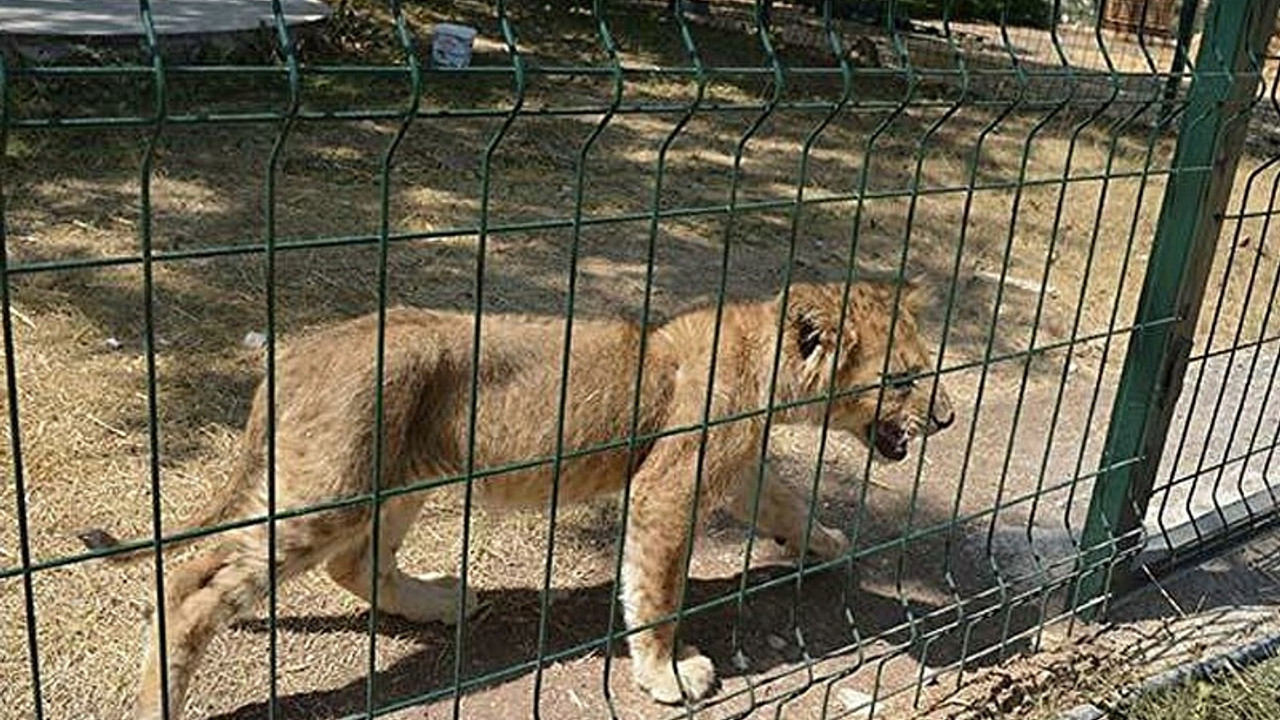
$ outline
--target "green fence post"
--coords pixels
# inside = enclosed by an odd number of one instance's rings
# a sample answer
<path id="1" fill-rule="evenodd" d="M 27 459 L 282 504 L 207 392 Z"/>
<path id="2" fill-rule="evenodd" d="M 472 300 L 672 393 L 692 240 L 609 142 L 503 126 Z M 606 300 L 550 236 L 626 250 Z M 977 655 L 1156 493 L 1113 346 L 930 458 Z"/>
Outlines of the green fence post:
<path id="1" fill-rule="evenodd" d="M 1260 77 L 1261 58 L 1274 28 L 1280 0 L 1215 0 L 1209 9 L 1180 128 L 1171 177 L 1165 191 L 1156 234 L 1101 461 L 1081 541 L 1081 557 L 1075 597 L 1076 611 L 1096 608 L 1095 601 L 1110 590 L 1110 571 L 1116 560 L 1136 548 L 1156 472 L 1194 339 L 1197 320 L 1227 201 L 1242 150 L 1252 102 Z"/>

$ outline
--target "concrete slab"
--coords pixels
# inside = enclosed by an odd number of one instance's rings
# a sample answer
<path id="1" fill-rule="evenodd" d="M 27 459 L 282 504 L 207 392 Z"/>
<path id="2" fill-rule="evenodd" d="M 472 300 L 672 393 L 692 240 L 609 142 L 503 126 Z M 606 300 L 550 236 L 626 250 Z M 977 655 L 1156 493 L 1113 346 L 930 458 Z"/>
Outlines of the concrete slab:
<path id="1" fill-rule="evenodd" d="M 1251 514 L 1264 514 L 1275 511 L 1275 500 L 1280 494 L 1280 461 L 1273 446 L 1280 434 L 1280 406 L 1271 387 L 1277 377 L 1280 352 L 1273 343 L 1246 348 L 1193 363 L 1186 373 L 1184 385 L 1156 481 L 1156 489 L 1149 505 L 1146 520 L 1148 531 L 1169 541 L 1174 534 L 1191 541 L 1225 521 L 1228 507 L 1241 506 Z M 1176 528 L 1191 527 L 1191 533 L 1178 533 Z"/>
<path id="2" fill-rule="evenodd" d="M 140 3 L 133 0 L 6 0 L 0 6 L 0 34 L 43 37 L 92 37 L 141 36 L 144 31 L 140 16 Z M 150 5 L 157 32 L 162 35 L 213 34 L 253 30 L 273 22 L 272 0 L 153 0 Z M 331 13 L 329 6 L 321 0 L 280 0 L 288 24 L 306 24 L 325 20 Z"/>

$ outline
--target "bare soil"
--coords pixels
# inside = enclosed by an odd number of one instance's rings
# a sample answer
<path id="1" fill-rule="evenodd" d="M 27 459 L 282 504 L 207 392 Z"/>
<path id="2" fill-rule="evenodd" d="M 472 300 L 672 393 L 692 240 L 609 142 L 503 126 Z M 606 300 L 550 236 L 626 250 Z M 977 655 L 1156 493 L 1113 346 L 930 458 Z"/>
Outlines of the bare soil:
<path id="1" fill-rule="evenodd" d="M 242 341 L 265 327 L 267 293 L 262 252 L 270 205 L 279 251 L 274 275 L 276 331 L 285 341 L 304 329 L 378 307 L 382 161 L 389 154 L 387 301 L 475 312 L 478 233 L 486 223 L 483 309 L 563 317 L 571 254 L 577 253 L 576 315 L 640 317 L 653 241 L 652 317 L 716 300 L 723 267 L 727 298 L 758 299 L 776 294 L 790 272 L 794 279 L 843 279 L 848 265 L 905 269 L 937 289 L 925 322 L 938 345 L 961 422 L 896 466 L 871 465 L 857 440 L 834 434 L 819 465 L 815 432 L 781 427 L 773 452 L 795 482 L 818 482 L 822 517 L 855 533 L 859 562 L 796 581 L 778 549 L 763 541 L 747 563 L 742 528 L 719 522 L 696 554 L 689 603 L 729 599 L 689 618 L 681 633 L 713 657 L 725 683 L 704 716 L 740 716 L 756 701 L 790 719 L 857 711 L 858 698 L 879 692 L 877 717 L 909 716 L 921 678 L 930 693 L 1037 642 L 1039 621 L 1060 612 L 1057 594 L 1037 589 L 1070 569 L 1070 540 L 1081 524 L 1155 227 L 1174 134 L 1112 113 L 1090 116 L 1097 99 L 1064 106 L 998 94 L 972 98 L 937 80 L 910 86 L 902 72 L 858 74 L 853 102 L 839 113 L 763 105 L 775 88 L 759 73 L 713 73 L 700 104 L 695 79 L 628 73 L 617 115 L 604 114 L 613 90 L 608 74 L 530 74 L 522 99 L 507 75 L 427 76 L 422 109 L 523 109 L 508 126 L 502 114 L 419 117 L 396 143 L 399 119 L 355 119 L 167 124 L 156 138 L 150 174 L 143 174 L 151 128 L 10 128 L 5 155 L 5 214 L 13 309 L 28 553 L 43 568 L 31 576 L 34 619 L 27 615 L 17 523 L 0 524 L 0 717 L 33 716 L 29 637 L 38 642 L 44 718 L 119 717 L 135 682 L 139 625 L 155 594 L 149 562 L 122 571 L 97 562 L 57 563 L 79 552 L 77 530 L 104 525 L 130 536 L 150 533 L 153 443 L 158 452 L 163 517 L 183 517 L 228 476 L 232 449 L 264 356 Z M 607 501 L 558 513 L 551 587 L 543 594 L 548 522 L 542 514 L 474 511 L 466 563 L 487 610 L 463 629 L 460 656 L 454 631 L 380 618 L 371 643 L 367 610 L 317 573 L 281 588 L 276 616 L 278 709 L 285 717 L 334 718 L 365 710 L 372 651 L 377 704 L 439 691 L 439 701 L 403 711 L 406 718 L 452 716 L 454 680 L 473 681 L 457 698 L 463 716 L 602 717 L 665 717 L 630 687 L 625 658 L 600 645 L 569 652 L 607 633 L 615 563 L 617 502 Z M 1264 216 L 1276 170 L 1247 156 L 1230 208 L 1250 217 L 1230 225 L 1209 292 L 1221 311 L 1215 347 L 1269 335 L 1266 296 L 1279 267 Z M 193 687 L 190 718 L 259 718 L 267 708 L 271 627 L 263 613 L 217 638 Z M 14 119 L 138 114 L 155 88 L 139 80 L 51 80 L 22 75 L 13 79 Z M 541 66 L 608 65 L 590 16 L 558 8 L 512 10 L 524 60 Z M 286 83 L 235 74 L 174 74 L 169 112 L 266 112 L 288 107 Z M 309 63 L 399 63 L 386 13 L 359 2 L 302 50 Z M 307 75 L 300 97 L 303 109 L 402 109 L 413 93 L 405 78 L 328 75 Z M 610 18 L 626 66 L 687 65 L 677 27 L 657 21 L 657 5 L 622 6 Z M 460 506 L 443 492 L 404 547 L 403 562 L 411 571 L 453 571 L 462 559 Z M 424 46 L 432 23 L 448 19 L 480 28 L 474 65 L 508 67 L 496 22 L 482 3 L 426 3 L 405 8 Z M 764 58 L 751 35 L 699 24 L 692 29 L 707 67 L 760 68 Z M 152 267 L 158 416 L 149 423 L 141 245 L 144 229 L 160 259 Z M 838 80 L 800 76 L 777 91 L 782 102 L 839 97 Z M 798 42 L 779 49 L 790 67 L 832 65 L 822 51 Z M 546 652 L 566 654 L 536 671 L 542 598 L 549 599 Z M 13 490 L 0 494 L 0 515 L 18 516 Z M 106 260 L 115 265 L 41 270 L 45 265 Z M 739 604 L 738 589 L 781 578 Z M 573 205 L 580 180 L 583 224 L 575 230 Z M 651 219 L 653 210 L 704 209 Z M 6 426 L 5 465 L 15 465 Z M 306 243 L 346 238 L 356 245 Z"/>

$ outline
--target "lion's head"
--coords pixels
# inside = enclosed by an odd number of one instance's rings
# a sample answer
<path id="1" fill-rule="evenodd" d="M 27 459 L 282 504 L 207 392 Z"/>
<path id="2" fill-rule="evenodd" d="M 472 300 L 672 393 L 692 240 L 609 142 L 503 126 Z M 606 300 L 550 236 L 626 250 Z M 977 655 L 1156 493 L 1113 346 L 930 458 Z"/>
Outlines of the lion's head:
<path id="1" fill-rule="evenodd" d="M 954 422 L 955 416 L 948 394 L 934 372 L 930 354 L 921 338 L 915 316 L 923 294 L 917 285 L 907 282 L 900 288 L 889 282 L 858 282 L 851 286 L 834 383 L 831 426 L 853 432 L 885 459 L 895 461 L 906 457 L 910 440 L 942 430 Z M 786 374 L 797 383 L 791 387 L 792 399 L 800 400 L 824 396 L 835 353 L 844 287 L 840 284 L 823 285 L 795 285 L 790 288 L 783 342 L 784 363 L 790 366 Z M 796 411 L 819 423 L 825 402 L 804 405 Z M 896 298 L 899 306 L 890 348 L 890 328 Z"/>

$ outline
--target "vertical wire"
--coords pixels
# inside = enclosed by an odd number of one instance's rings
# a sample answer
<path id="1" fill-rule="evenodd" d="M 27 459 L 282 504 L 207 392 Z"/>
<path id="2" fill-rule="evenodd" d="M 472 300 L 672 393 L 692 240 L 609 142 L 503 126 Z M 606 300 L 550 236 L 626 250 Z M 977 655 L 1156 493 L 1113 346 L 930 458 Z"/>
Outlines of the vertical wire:
<path id="1" fill-rule="evenodd" d="M 9 269 L 9 252 L 7 222 L 7 189 L 10 89 L 9 74 L 6 56 L 0 52 L 0 303 L 6 385 L 6 395 L 14 485 L 16 520 L 21 570 L 28 663 L 33 696 L 33 720 L 43 720 L 44 715 L 37 621 L 27 507 L 25 471 L 20 422 L 16 351 Z"/>
<path id="2" fill-rule="evenodd" d="M 266 401 L 266 472 L 268 579 L 269 671 L 270 698 L 267 709 L 267 718 L 276 718 L 278 711 L 278 578 L 276 536 L 277 489 L 276 444 L 276 362 L 277 358 L 276 307 L 277 303 L 276 282 L 276 185 L 280 160 L 300 107 L 300 70 L 294 47 L 283 12 L 280 0 L 272 0 L 272 12 L 277 41 L 285 57 L 289 95 L 287 108 L 269 157 L 264 200 L 264 266 L 266 317 L 265 397 Z"/>
<path id="3" fill-rule="evenodd" d="M 707 387 L 701 412 L 698 450 L 693 479 L 693 490 L 685 536 L 686 544 L 681 566 L 682 576 L 686 576 L 691 562 L 700 512 L 702 487 L 709 436 L 709 426 L 714 398 L 728 276 L 734 230 L 738 216 L 738 195 L 742 174 L 742 162 L 747 146 L 767 120 L 772 116 L 780 100 L 785 81 L 780 64 L 768 36 L 768 30 L 763 17 L 761 0 L 756 0 L 756 36 L 774 72 L 774 79 L 770 96 L 759 113 L 740 137 L 736 145 L 730 173 L 730 183 L 719 268 L 710 356 L 708 362 Z M 680 599 L 676 610 L 674 642 L 678 648 L 685 613 L 689 584 L 686 577 L 680 584 Z M 683 681 L 677 671 L 678 653 L 673 653 L 671 659 L 672 669 L 684 695 Z M 692 718 L 693 706 L 687 700 L 685 704 L 686 715 Z M 685 21 L 679 12 L 676 16 L 683 27 Z"/>
<path id="4" fill-rule="evenodd" d="M 1033 330 L 1028 346 L 1029 350 L 1036 347 L 1036 338 L 1042 319 L 1048 293 L 1049 282 L 1060 237 L 1057 222 L 1061 218 L 1062 204 L 1068 181 L 1065 173 L 1070 169 L 1064 166 L 1064 176 L 1060 184 L 1059 202 L 1045 252 L 1045 259 L 1040 275 L 1040 288 L 1034 313 Z M 1049 579 L 1049 571 L 1034 542 L 1034 528 L 1046 480 L 1048 453 L 1054 438 L 1052 423 L 1045 437 L 1046 452 L 1040 470 L 1035 477 L 1035 489 L 1030 500 L 1024 534 L 1037 576 Z M 1067 88 L 1060 107 L 1064 108 L 1072 104 L 1078 87 L 1073 72 L 1061 43 L 1059 32 L 1059 19 L 1061 15 L 1061 0 L 1054 0 L 1050 30 L 1051 41 L 1059 61 L 1060 68 L 1067 80 Z M 1046 616 L 1051 583 L 1045 583 L 1037 616 L 1042 619 Z M 1019 387 L 1019 404 L 1021 404 L 1029 378 L 1029 362 L 1025 367 Z M 1060 377 L 1057 399 L 1059 403 L 1065 391 L 1066 375 Z M 1038 649 L 1043 628 L 1042 622 L 1033 643 Z M 1014 438 L 1011 432 L 1007 453 L 1013 453 Z M 1073 151 L 1075 138 L 1073 134 L 1071 150 Z"/>
<path id="5" fill-rule="evenodd" d="M 948 105 L 939 117 L 927 126 L 916 141 L 914 168 L 910 181 L 909 196 L 902 246 L 897 258 L 895 273 L 901 276 L 905 273 L 916 215 L 918 210 L 925 153 L 931 139 L 963 106 L 967 96 L 963 93 Z M 907 638 L 891 651 L 886 653 L 877 665 L 872 696 L 867 708 L 867 713 L 874 714 L 879 697 L 885 668 L 889 660 L 904 653 L 920 641 L 919 621 L 907 598 L 902 582 L 905 551 L 904 545 L 900 550 L 898 568 L 895 572 L 895 587 L 898 602 L 906 618 Z M 889 373 L 899 322 L 902 312 L 902 283 L 895 283 L 886 344 L 886 352 L 881 364 L 880 377 L 876 390 L 877 394 L 875 417 L 880 418 L 889 384 L 885 378 Z M 919 81 L 919 73 L 912 63 L 896 22 L 899 0 L 891 0 L 886 15 L 886 22 L 896 49 L 915 86 Z M 863 517 L 867 489 L 870 484 L 875 451 L 870 449 L 864 462 L 864 481 L 859 510 L 859 520 Z M 918 475 L 908 499 L 908 516 L 902 527 L 903 533 L 910 533 L 919 494 Z M 927 447 L 927 438 L 921 438 L 919 456 L 922 460 Z M 875 436 L 878 432 L 877 423 L 873 423 L 871 445 L 875 444 Z"/>
<path id="6" fill-rule="evenodd" d="M 1199 0 L 1180 0 L 1178 19 L 1174 49 L 1163 94 L 1163 102 L 1161 110 L 1161 121 L 1173 113 L 1173 108 L 1177 103 L 1177 96 L 1187 68 L 1191 63 L 1189 44 L 1192 37 Z"/>
<path id="7" fill-rule="evenodd" d="M 171 713 L 166 630 L 167 611 L 164 588 L 164 560 L 162 550 L 162 531 L 161 474 L 154 316 L 154 273 L 152 251 L 151 181 L 156 149 L 166 121 L 168 98 L 164 63 L 159 49 L 149 0 L 139 0 L 140 17 L 150 58 L 155 111 L 140 170 L 140 209 L 139 235 L 143 274 L 144 346 L 147 394 L 149 471 L 151 483 L 152 541 L 154 556 L 156 603 L 156 636 L 152 640 L 158 644 L 160 663 L 160 692 L 162 718 L 169 718 Z"/>
<path id="8" fill-rule="evenodd" d="M 1059 380 L 1059 389 L 1054 405 L 1040 471 L 1041 476 L 1047 473 L 1065 395 L 1065 389 L 1078 341 L 1089 289 L 1091 272 L 1097 252 L 1099 239 L 1098 226 L 1106 199 L 1115 141 L 1118 135 L 1112 135 L 1113 146 L 1108 155 L 1098 199 L 1093 231 L 1089 243 L 1079 288 L 1079 293 Z M 1087 118 L 1078 125 L 1073 133 L 1064 170 L 1063 182 L 1054 219 L 1054 234 L 1059 233 L 1070 180 L 1069 173 L 1077 142 L 1082 133 L 1117 102 L 1120 92 L 1119 76 L 1102 35 L 1102 17 L 1100 9 L 1095 16 L 1093 37 L 1107 68 L 1110 93 Z M 1082 465 L 1078 462 L 1072 476 L 1063 510 L 1064 527 L 1069 536 L 1074 537 L 1071 514 Z M 1081 459 L 1089 443 L 1082 439 L 1079 451 Z M 1082 542 L 1076 545 L 1078 555 L 1086 550 Z M 1099 377 L 1105 376 L 1105 366 L 1100 362 Z"/>
<path id="9" fill-rule="evenodd" d="M 637 440 L 644 378 L 644 365 L 651 325 L 650 320 L 653 288 L 656 266 L 656 251 L 661 215 L 661 204 L 668 152 L 673 144 L 700 109 L 706 96 L 708 77 L 696 43 L 681 13 L 677 12 L 675 16 L 683 48 L 688 56 L 695 82 L 695 95 L 659 146 L 655 167 L 655 179 L 650 201 L 644 292 L 642 303 L 636 376 L 633 392 L 630 425 L 627 438 L 627 466 L 622 497 L 621 517 L 615 553 L 613 587 L 621 587 L 623 563 L 631 495 L 631 486 L 636 469 L 639 447 Z M 613 658 L 614 642 L 617 636 L 618 596 L 611 595 L 602 674 L 603 691 L 611 718 L 621 717 L 609 681 Z"/>
<path id="10" fill-rule="evenodd" d="M 385 456 L 385 406 L 384 401 L 386 322 L 388 299 L 391 176 L 395 155 L 418 112 L 423 90 L 420 62 L 403 13 L 400 0 L 388 0 L 397 39 L 409 74 L 411 96 L 403 111 L 402 118 L 381 159 L 379 171 L 379 217 L 377 294 L 378 298 L 374 380 L 375 384 L 374 435 L 375 439 L 370 498 L 372 513 L 370 521 L 370 605 L 368 625 L 368 663 L 365 704 L 366 715 L 373 718 L 377 709 L 377 626 L 379 611 L 380 543 L 382 490 Z"/>
<path id="11" fill-rule="evenodd" d="M 1038 488 L 1043 486 L 1045 476 L 1049 473 L 1051 456 L 1064 403 L 1067 380 L 1075 350 L 1079 340 L 1089 273 L 1091 267 L 1097 240 L 1096 235 L 1090 243 L 1080 287 L 1080 298 L 1076 305 L 1071 328 L 1065 348 L 1065 355 L 1058 381 L 1058 391 L 1051 411 L 1045 446 L 1040 462 Z M 1063 233 L 1063 220 L 1067 202 L 1068 190 L 1076 179 L 1070 177 L 1080 139 L 1086 130 L 1102 117 L 1118 97 L 1118 86 L 1113 79 L 1111 96 L 1101 103 L 1073 128 L 1063 162 L 1063 171 L 1050 232 L 1051 242 L 1055 245 Z M 1065 53 L 1060 52 L 1072 94 L 1078 86 L 1073 68 L 1068 63 Z M 1074 488 L 1070 488 L 1063 519 L 1064 527 L 1069 535 L 1074 535 L 1069 509 Z M 1046 264 L 1052 264 L 1052 255 L 1049 255 Z M 1038 496 L 1033 502 L 1033 512 L 1038 502 Z"/>
<path id="12" fill-rule="evenodd" d="M 959 289 L 957 280 L 967 241 L 967 222 L 962 222 L 956 250 L 953 258 L 939 344 L 936 350 L 933 370 L 934 384 L 930 393 L 929 408 L 936 402 L 938 387 L 941 383 L 941 373 L 950 339 L 957 294 Z M 956 43 L 951 26 L 953 3 L 949 0 L 943 7 L 943 31 L 950 50 L 958 68 L 961 84 L 959 94 L 955 102 L 956 110 L 963 106 L 970 97 L 971 87 L 971 73 L 963 52 Z M 957 622 L 963 622 L 966 607 L 962 599 L 957 585 L 951 577 L 949 545 L 954 528 L 950 528 L 946 540 L 947 544 L 942 556 L 945 581 L 952 596 L 957 613 Z M 918 487 L 926 456 L 928 437 L 921 437 L 913 488 Z M 926 639 L 922 645 L 921 673 L 924 672 L 932 639 Z M 959 491 L 957 491 L 957 503 L 952 512 L 953 519 L 959 512 Z M 976 171 L 976 155 L 971 171 L 969 185 L 973 185 L 973 175 Z"/>
<path id="13" fill-rule="evenodd" d="M 947 285 L 947 301 L 942 317 L 942 335 L 933 361 L 934 387 L 928 402 L 931 407 L 937 399 L 937 387 L 942 381 L 942 367 L 945 363 L 946 351 L 951 339 L 951 324 L 955 318 L 956 296 L 960 289 L 959 284 L 960 267 L 968 237 L 968 223 L 960 222 L 960 236 L 956 238 L 956 250 L 951 261 L 950 281 Z M 951 547 L 955 540 L 955 524 L 953 520 L 943 540 L 942 561 L 942 578 L 946 585 L 956 611 L 956 624 L 963 624 L 968 610 L 951 566 Z M 960 103 L 968 98 L 971 84 L 969 65 L 965 60 L 964 51 L 957 47 L 951 29 L 952 2 L 948 0 L 943 12 L 942 27 L 960 73 Z M 960 515 L 960 503 L 965 478 L 962 472 L 951 509 L 951 519 Z M 924 640 L 919 673 L 923 675 L 934 638 Z M 974 164 L 970 169 L 969 188 L 964 211 L 968 211 L 968 201 L 972 200 L 974 175 L 977 171 L 977 155 L 974 155 Z M 925 445 L 928 438 L 923 438 L 914 483 L 919 484 L 919 475 L 923 468 Z M 978 412 L 975 406 L 973 423 L 977 424 Z"/>
<path id="14" fill-rule="evenodd" d="M 779 301 L 771 372 L 768 386 L 761 445 L 757 463 L 758 470 L 753 491 L 747 540 L 741 571 L 731 638 L 731 648 L 734 658 L 745 658 L 739 634 L 745 611 L 745 599 L 763 486 L 768 481 L 767 470 L 769 440 L 773 419 L 779 369 L 781 361 L 790 293 L 804 204 L 804 197 L 809 177 L 811 152 L 815 144 L 830 125 L 846 108 L 852 97 L 852 71 L 844 52 L 842 42 L 832 25 L 831 0 L 823 2 L 823 22 L 828 46 L 840 68 L 841 96 L 808 134 L 803 144 L 797 172 L 798 180 L 790 215 L 787 262 L 784 271 L 783 287 Z M 810 489 L 810 509 L 799 547 L 793 549 L 799 559 L 789 621 L 806 666 L 806 683 L 778 697 L 776 715 L 780 715 L 788 701 L 806 691 L 813 684 L 812 658 L 798 621 L 798 607 L 803 585 L 804 565 L 816 512 L 818 485 L 821 475 L 820 459 Z M 782 87 L 785 80 L 781 64 L 774 59 L 775 86 Z M 768 6 L 757 2 L 759 26 L 766 27 L 768 21 L 763 15 Z M 757 705 L 755 684 L 747 679 L 752 708 Z M 824 436 L 820 441 L 819 457 L 823 448 Z"/>
<path id="15" fill-rule="evenodd" d="M 730 633 L 730 645 L 735 663 L 745 668 L 748 659 L 742 648 L 740 633 L 745 607 L 745 601 L 762 489 L 765 482 L 770 430 L 772 426 L 776 393 L 776 384 L 793 269 L 798 243 L 798 218 L 802 207 L 803 191 L 807 178 L 809 152 L 819 133 L 831 122 L 842 107 L 843 103 L 831 111 L 807 138 L 801 154 L 799 183 L 796 200 L 792 207 L 792 219 L 788 242 L 788 254 L 780 300 L 771 373 L 766 393 L 767 397 L 757 464 L 757 475 L 751 497 L 750 517 L 735 603 L 735 617 Z M 767 56 L 773 78 L 773 102 L 777 101 L 785 90 L 787 77 L 768 37 L 768 21 L 763 2 L 756 0 L 754 11 L 757 37 Z M 751 708 L 757 707 L 756 684 L 744 673 Z"/>
<path id="16" fill-rule="evenodd" d="M 1020 161 L 1018 181 L 1015 185 L 1008 231 L 1002 256 L 996 291 L 979 374 L 978 391 L 961 473 L 960 486 L 964 487 L 972 456 L 972 448 L 977 431 L 994 352 L 994 346 L 1016 234 L 1020 206 L 1032 141 L 1052 115 L 1048 115 L 1029 130 Z M 981 151 L 989 132 L 994 132 L 999 123 L 1012 113 L 1024 102 L 1027 89 L 1027 76 L 1008 38 L 1006 3 L 1000 28 L 1003 47 L 1010 59 L 1019 85 L 1017 96 L 979 135 L 970 176 L 970 189 L 967 194 L 961 225 L 967 228 L 975 193 L 972 188 L 975 179 Z M 1008 459 L 1007 455 L 997 482 L 985 547 L 988 562 L 996 578 L 1003 604 L 1007 602 L 1007 586 L 993 552 L 992 542 L 1007 479 Z M 1010 444 L 1015 436 L 1021 408 L 1018 404 L 1011 420 Z"/>
<path id="17" fill-rule="evenodd" d="M 832 365 L 825 382 L 822 420 L 820 425 L 818 456 L 815 463 L 815 473 L 820 473 L 830 428 L 836 392 L 837 370 L 841 361 L 840 357 L 852 288 L 857 272 L 856 261 L 861 243 L 862 220 L 869 189 L 871 160 L 876 143 L 906 111 L 914 98 L 920 82 L 918 74 L 907 60 L 905 49 L 894 29 L 892 11 L 886 16 L 886 27 L 890 32 L 891 44 L 903 67 L 907 87 L 898 102 L 871 132 L 864 143 L 853 214 L 851 219 L 847 257 L 834 343 Z M 866 663 L 865 649 L 850 600 L 850 589 L 856 591 L 855 563 L 870 482 L 870 455 L 874 450 L 869 449 L 858 499 L 856 517 L 848 530 L 851 552 L 845 565 L 845 581 L 841 586 L 841 599 L 846 623 L 851 633 L 858 657 L 846 673 L 852 674 Z M 874 699 L 867 711 L 874 714 Z M 876 410 L 878 416 L 882 392 Z M 826 694 L 830 693 L 831 685 L 827 685 Z M 877 670 L 877 691 L 879 680 Z"/>
<path id="18" fill-rule="evenodd" d="M 559 398 L 557 411 L 555 448 L 552 464 L 552 487 L 548 511 L 547 546 L 540 599 L 536 664 L 533 688 L 533 713 L 535 718 L 542 718 L 541 705 L 549 622 L 549 607 L 555 543 L 555 533 L 564 450 L 564 438 L 572 343 L 573 325 L 582 229 L 582 209 L 585 192 L 585 169 L 590 152 L 613 118 L 622 100 L 624 85 L 622 66 L 604 14 L 603 0 L 593 0 L 593 12 L 597 20 L 599 40 L 608 57 L 613 84 L 610 105 L 581 147 L 577 158 L 574 185 L 574 200 L 565 310 L 565 325 L 562 349 Z"/>
<path id="19" fill-rule="evenodd" d="M 474 281 L 475 307 L 472 340 L 466 444 L 462 540 L 458 595 L 459 620 L 455 630 L 455 641 L 452 716 L 457 720 L 461 714 L 461 688 L 467 621 L 466 608 L 469 562 L 471 515 L 473 509 L 481 358 L 481 350 L 487 244 L 489 235 L 492 161 L 499 146 L 523 108 L 527 83 L 525 62 L 518 47 L 514 29 L 508 16 L 506 0 L 497 0 L 498 23 L 513 70 L 513 104 L 500 126 L 487 142 L 481 165 L 480 215 L 477 233 L 476 266 Z"/>

